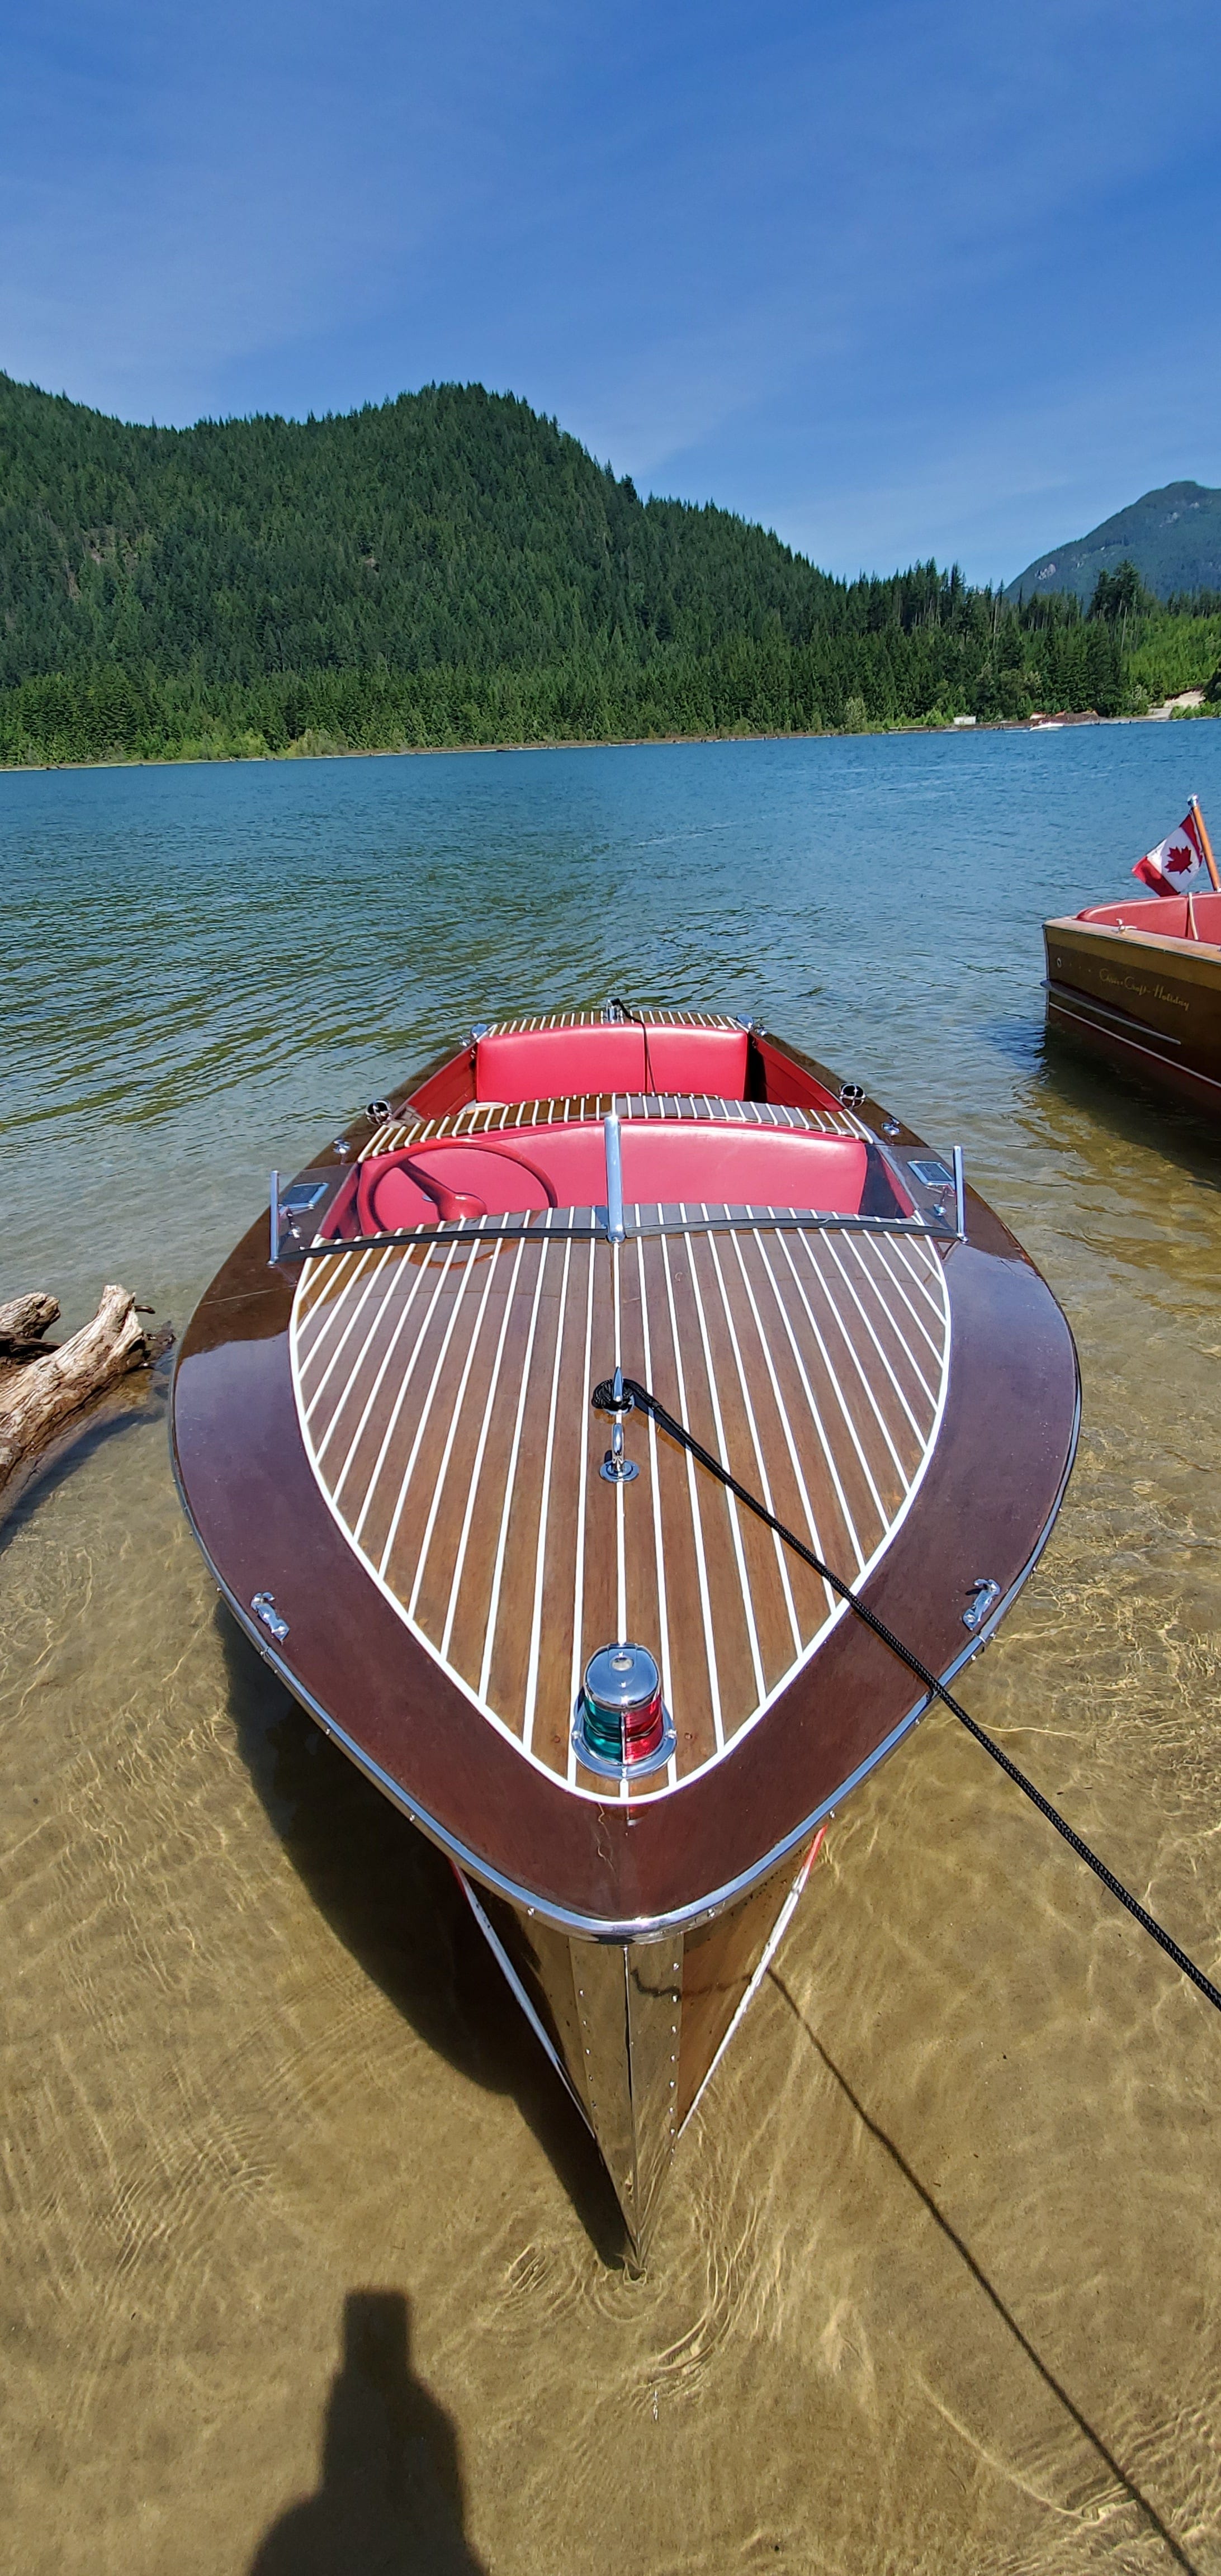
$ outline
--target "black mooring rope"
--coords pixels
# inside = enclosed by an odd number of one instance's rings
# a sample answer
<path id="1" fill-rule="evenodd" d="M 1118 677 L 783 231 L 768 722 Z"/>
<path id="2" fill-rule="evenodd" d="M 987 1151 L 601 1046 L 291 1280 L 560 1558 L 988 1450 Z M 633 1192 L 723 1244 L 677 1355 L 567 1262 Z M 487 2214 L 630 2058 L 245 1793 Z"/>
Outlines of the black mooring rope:
<path id="1" fill-rule="evenodd" d="M 1151 1938 L 1215 2008 L 1221 2011 L 1221 1991 L 1161 1926 L 1004 1751 L 960 1705 L 937 1676 L 856 1595 L 848 1585 L 791 1531 L 670 1413 L 649 1390 L 633 1379 L 622 1377 L 622 1399 L 609 1379 L 595 1386 L 591 1401 L 596 1410 L 613 1413 L 640 1408 L 727 1488 L 846 1602 L 851 1610 L 953 1714 Z"/>

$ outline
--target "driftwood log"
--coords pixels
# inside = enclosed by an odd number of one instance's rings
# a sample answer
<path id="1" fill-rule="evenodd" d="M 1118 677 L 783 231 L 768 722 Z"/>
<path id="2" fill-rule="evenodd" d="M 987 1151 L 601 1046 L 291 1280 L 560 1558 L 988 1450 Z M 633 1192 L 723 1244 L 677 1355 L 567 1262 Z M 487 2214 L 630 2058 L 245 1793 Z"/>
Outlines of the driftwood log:
<path id="1" fill-rule="evenodd" d="M 30 1353 L 45 1355 L 41 1345 L 41 1337 L 50 1325 L 58 1320 L 61 1311 L 58 1301 L 45 1293 L 35 1292 L 0 1304 L 0 1357 L 20 1358 Z"/>
<path id="2" fill-rule="evenodd" d="M 74 1416 L 130 1372 L 150 1364 L 166 1348 L 166 1335 L 147 1336 L 132 1294 L 120 1285 L 107 1285 L 94 1318 L 55 1349 L 41 1345 L 40 1336 L 61 1312 L 56 1300 L 44 1294 L 32 1294 L 0 1305 L 0 1488 Z"/>

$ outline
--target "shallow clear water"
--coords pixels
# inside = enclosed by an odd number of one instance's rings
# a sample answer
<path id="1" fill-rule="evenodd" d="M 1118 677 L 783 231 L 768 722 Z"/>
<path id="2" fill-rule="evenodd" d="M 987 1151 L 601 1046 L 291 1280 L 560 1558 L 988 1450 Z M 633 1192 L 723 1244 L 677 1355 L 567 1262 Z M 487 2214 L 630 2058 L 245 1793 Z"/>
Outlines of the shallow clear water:
<path id="1" fill-rule="evenodd" d="M 222 1616 L 171 1490 L 161 1394 L 96 1426 L 0 1522 L 0 1992 L 4 2007 L 1 2518 L 13 2567 L 96 2576 L 376 2576 L 689 2576 L 742 2571 L 1221 2569 L 1221 2260 L 1215 2227 L 1221 2026 L 947 1718 L 937 1717 L 837 1817 L 786 1948 L 680 2148 L 645 2281 L 625 2276 L 600 2175 L 434 1857 L 321 1740 Z M 1221 1957 L 1221 1766 L 1216 1629 L 1221 1596 L 1221 1137 L 1042 1041 L 1041 917 L 1124 891 L 1129 861 L 1181 814 L 1191 788 L 1221 822 L 1221 724 L 948 739 L 874 739 L 1 777 L 4 1291 L 49 1286 L 76 1323 L 115 1277 L 178 1321 L 281 1169 L 470 1020 L 514 1003 L 634 998 L 750 1009 L 967 1155 L 968 1172 L 1038 1258 L 1077 1332 L 1086 1395 L 1082 1451 L 1054 1541 L 998 1643 L 970 1675 L 968 1701 L 1214 1975 Z"/>

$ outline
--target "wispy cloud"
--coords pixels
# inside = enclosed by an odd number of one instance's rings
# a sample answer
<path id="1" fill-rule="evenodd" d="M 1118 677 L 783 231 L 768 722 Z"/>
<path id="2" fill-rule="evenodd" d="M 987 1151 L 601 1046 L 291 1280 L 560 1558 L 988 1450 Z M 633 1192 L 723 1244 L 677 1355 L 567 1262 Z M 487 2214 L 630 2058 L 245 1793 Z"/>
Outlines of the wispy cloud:
<path id="1" fill-rule="evenodd" d="M 1149 483 L 1180 471 L 1221 480 L 1213 359 L 1220 285 L 1193 246 L 1215 237 L 1216 185 L 1199 106 L 1221 68 L 1221 31 L 1204 0 L 1031 0 L 1019 14 L 953 0 L 672 4 L 596 11 L 587 0 L 459 0 L 447 13 L 383 0 L 252 0 L 188 9 L 181 0 L 67 0 L 54 15 L 17 14 L 8 0 L 9 147 L 0 180 L 0 364 L 128 415 L 179 420 L 222 409 L 343 407 L 443 375 L 516 388 L 644 483 L 745 509 L 839 568 L 958 552 L 977 573 L 1005 571 Z"/>

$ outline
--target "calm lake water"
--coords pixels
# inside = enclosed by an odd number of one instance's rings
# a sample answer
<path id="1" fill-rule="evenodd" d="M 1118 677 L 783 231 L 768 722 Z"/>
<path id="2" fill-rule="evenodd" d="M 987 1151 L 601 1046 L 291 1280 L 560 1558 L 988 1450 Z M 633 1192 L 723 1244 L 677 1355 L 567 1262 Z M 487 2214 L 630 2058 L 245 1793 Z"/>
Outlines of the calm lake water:
<path id="1" fill-rule="evenodd" d="M 78 1441 L 0 1523 L 0 1988 L 4 2018 L 1 2524 L 21 2576 L 634 2576 L 1221 2569 L 1221 2243 L 1216 2226 L 1221 2025 L 946 1716 L 935 1716 L 836 1819 L 787 1945 L 679 2150 L 645 2281 L 620 2269 L 608 2196 L 564 2100 L 461 1913 L 444 1866 L 329 1749 L 223 1617 L 172 1492 L 161 1391 Z M 939 1146 L 962 1141 L 969 1173 L 1039 1260 L 1077 1333 L 1086 1392 L 1082 1451 L 1055 1539 L 995 1648 L 970 1673 L 967 1701 L 1215 1976 L 1221 1956 L 1221 1135 L 1043 1042 L 1040 919 L 1128 890 L 1127 866 L 1200 795 L 1221 841 L 1221 723 L 948 739 L 864 739 L 1 777 L 4 1292 L 47 1286 L 76 1324 L 116 1278 L 178 1323 L 281 1169 L 478 1014 L 603 997 L 748 1009 L 901 1109 Z"/>

